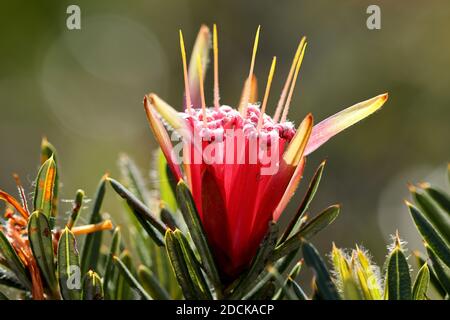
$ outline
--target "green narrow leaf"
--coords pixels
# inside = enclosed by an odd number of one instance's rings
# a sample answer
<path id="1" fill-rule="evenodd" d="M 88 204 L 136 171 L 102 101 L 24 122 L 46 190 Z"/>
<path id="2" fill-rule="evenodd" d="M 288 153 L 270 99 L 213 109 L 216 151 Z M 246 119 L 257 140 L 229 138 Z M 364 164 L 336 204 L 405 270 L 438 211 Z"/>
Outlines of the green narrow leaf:
<path id="1" fill-rule="evenodd" d="M 298 298 L 297 297 L 294 293 L 291 287 L 286 286 L 286 284 L 285 280 L 278 272 L 275 267 L 269 266 L 268 269 L 269 273 L 271 273 L 275 281 L 284 293 L 285 296 L 290 300 L 295 300 Z"/>
<path id="2" fill-rule="evenodd" d="M 251 288 L 249 287 L 253 286 L 255 281 L 268 264 L 274 261 L 272 258 L 272 254 L 276 244 L 279 230 L 278 226 L 275 222 L 271 221 L 269 225 L 267 233 L 265 237 L 261 243 L 255 257 L 252 262 L 251 266 L 245 274 L 244 274 L 231 295 L 231 299 L 239 299 L 243 297 Z"/>
<path id="3" fill-rule="evenodd" d="M 111 278 L 113 269 L 112 258 L 117 255 L 119 254 L 121 240 L 121 236 L 120 227 L 116 227 L 113 234 L 111 244 L 109 255 L 107 256 L 105 264 L 105 271 L 103 281 L 103 285 L 105 293 L 108 298 L 110 297 L 109 284 L 109 282 Z"/>
<path id="4" fill-rule="evenodd" d="M 308 298 L 304 291 L 297 282 L 296 282 L 292 279 L 288 278 L 287 285 L 287 286 L 291 287 L 298 300 L 308 300 Z"/>
<path id="5" fill-rule="evenodd" d="M 203 263 L 203 265 L 218 295 L 221 296 L 221 283 L 219 275 L 204 232 L 192 195 L 186 184 L 181 180 L 177 185 L 176 190 L 176 194 L 179 206 L 189 230 L 193 241 L 198 251 Z"/>
<path id="6" fill-rule="evenodd" d="M 80 190 L 77 190 L 71 214 L 67 223 L 67 226 L 70 230 L 74 226 L 78 218 L 83 202 L 83 201 L 85 194 L 83 190 L 79 189 Z"/>
<path id="7" fill-rule="evenodd" d="M 450 199 L 449 195 L 441 191 L 430 186 L 426 186 L 424 189 L 429 196 L 439 205 L 442 210 L 446 211 L 447 215 L 447 219 L 450 219 Z"/>
<path id="8" fill-rule="evenodd" d="M 374 264 L 372 264 L 367 254 L 357 246 L 355 251 L 353 249 L 352 256 L 352 267 L 356 275 L 357 280 L 363 296 L 367 300 L 383 300 L 383 294 L 378 277 L 378 273 L 377 271 L 378 267 Z"/>
<path id="9" fill-rule="evenodd" d="M 344 300 L 363 300 L 361 295 L 357 284 L 354 278 L 350 263 L 347 259 L 342 250 L 337 248 L 333 242 L 333 246 L 331 255 L 335 273 L 336 280 L 342 294 Z"/>
<path id="10" fill-rule="evenodd" d="M 116 256 L 115 255 L 112 259 L 115 264 L 119 269 L 119 270 L 128 282 L 130 286 L 136 290 L 145 300 L 149 300 L 153 299 L 151 297 L 145 290 L 134 276 L 132 273 L 120 259 Z"/>
<path id="11" fill-rule="evenodd" d="M 57 156 L 56 148 L 44 137 L 41 143 L 41 166 L 49 159 L 52 157 L 55 163 L 56 171 L 54 184 L 53 191 L 53 200 L 52 202 L 54 218 L 57 212 L 58 206 L 59 184 L 59 174 Z M 54 223 L 50 220 L 51 225 Z"/>
<path id="12" fill-rule="evenodd" d="M 140 265 L 138 269 L 138 277 L 141 283 L 144 288 L 150 295 L 153 299 L 158 300 L 170 300 L 171 298 L 167 291 L 162 287 L 158 279 L 151 270 L 143 265 Z"/>
<path id="13" fill-rule="evenodd" d="M 394 248 L 388 257 L 387 264 L 387 273 L 386 277 L 387 281 L 386 288 L 387 286 L 387 298 L 390 300 L 411 300 L 411 281 L 409 267 L 405 256 L 398 241 Z"/>
<path id="14" fill-rule="evenodd" d="M 115 291 L 114 300 L 134 300 L 135 298 L 134 290 L 130 286 L 128 282 L 122 275 L 117 268 L 114 268 L 114 276 L 112 277 Z M 123 250 L 119 257 L 119 258 L 123 263 L 129 270 L 134 270 L 133 261 L 132 263 L 132 258 L 128 250 Z"/>
<path id="15" fill-rule="evenodd" d="M 64 300 L 80 300 L 81 296 L 81 274 L 79 260 L 79 255 L 74 234 L 66 227 L 62 233 L 58 243 L 58 271 L 61 294 Z"/>
<path id="16" fill-rule="evenodd" d="M 96 232 L 87 234 L 84 242 L 82 253 L 81 264 L 81 270 L 82 274 L 86 274 L 90 270 L 98 270 L 98 264 L 101 244 L 102 240 L 103 232 Z M 101 222 L 102 220 L 100 212 L 104 197 L 105 193 L 106 185 L 106 175 L 102 177 L 99 183 L 94 197 L 93 204 L 89 220 L 89 224 L 95 224 Z"/>
<path id="17" fill-rule="evenodd" d="M 296 214 L 289 224 L 282 236 L 280 240 L 280 243 L 284 242 L 291 234 L 296 232 L 296 231 L 299 226 L 301 219 L 307 210 L 315 195 L 318 189 L 322 176 L 326 161 L 323 161 L 316 170 L 312 179 L 311 180 L 305 195 L 298 209 Z"/>
<path id="18" fill-rule="evenodd" d="M 287 291 L 290 290 L 290 292 L 294 294 L 292 287 L 292 286 L 288 285 L 288 281 L 289 279 L 294 280 L 296 279 L 301 270 L 303 264 L 303 260 L 299 260 L 294 266 L 289 273 L 287 277 L 284 282 L 283 286 L 273 295 L 273 300 L 280 300 L 284 298 Z M 277 268 L 277 273 L 281 274 L 278 269 Z"/>
<path id="19" fill-rule="evenodd" d="M 133 210 L 136 214 L 138 216 L 147 221 L 162 235 L 164 235 L 166 230 L 166 226 L 160 222 L 157 218 L 136 196 L 128 190 L 121 184 L 117 181 L 109 177 L 108 180 L 115 191 L 120 196 L 124 199 Z"/>
<path id="20" fill-rule="evenodd" d="M 421 210 L 420 210 L 423 214 L 433 226 L 436 231 L 448 242 L 450 241 L 450 215 L 442 211 L 425 192 L 418 189 L 410 185 L 410 191 L 414 199 Z"/>
<path id="21" fill-rule="evenodd" d="M 7 262 L 8 266 L 14 273 L 21 283 L 24 286 L 31 291 L 31 284 L 28 271 L 26 270 L 24 265 L 13 248 L 8 240 L 2 230 L 0 230 L 0 250 L 1 254 Z"/>
<path id="22" fill-rule="evenodd" d="M 268 282 L 272 282 L 273 275 L 268 272 L 266 267 L 260 274 L 255 281 L 253 286 L 248 290 L 242 298 L 244 300 L 254 299 L 255 296 L 259 295 L 259 291 L 263 289 Z M 285 272 L 297 254 L 299 252 L 295 251 L 284 258 L 280 259 L 274 263 L 274 268 L 276 268 L 280 274 Z M 230 291 L 235 288 L 230 285 L 226 292 Z"/>
<path id="23" fill-rule="evenodd" d="M 316 277 L 316 281 L 315 282 L 317 286 L 321 296 L 326 300 L 341 300 L 336 287 L 332 280 L 329 272 L 324 262 L 314 246 L 308 242 L 304 241 L 302 247 L 303 256 L 307 265 L 312 268 Z"/>
<path id="24" fill-rule="evenodd" d="M 54 203 L 54 192 L 56 183 L 57 171 L 56 164 L 53 157 L 52 155 L 50 158 L 43 163 L 38 173 L 36 180 L 35 192 L 34 197 L 34 211 L 40 210 L 45 214 L 48 219 L 54 218 L 56 214 Z"/>
<path id="25" fill-rule="evenodd" d="M 447 267 L 432 249 L 431 247 L 426 244 L 425 245 L 426 249 L 429 257 L 431 261 L 433 269 L 440 284 L 443 289 L 445 290 L 447 294 L 450 294 L 450 268 Z"/>
<path id="26" fill-rule="evenodd" d="M 423 238 L 428 244 L 432 249 L 435 254 L 450 268 L 450 247 L 442 237 L 441 237 L 421 211 L 420 211 L 410 203 L 406 202 L 407 206 L 419 232 Z"/>
<path id="27" fill-rule="evenodd" d="M 59 297 L 58 284 L 56 277 L 56 273 L 54 251 L 53 247 L 52 234 L 49 221 L 45 215 L 39 211 L 35 211 L 29 218 L 28 225 L 28 237 L 33 254 L 48 286 L 50 287 L 53 294 Z"/>
<path id="28" fill-rule="evenodd" d="M 172 212 L 176 212 L 178 208 L 174 190 L 175 190 L 176 181 L 168 168 L 167 162 L 163 153 L 160 148 L 158 151 L 158 167 L 159 185 L 160 197 L 163 202 L 166 203 L 169 208 Z"/>
<path id="29" fill-rule="evenodd" d="M 424 264 L 420 269 L 416 277 L 416 279 L 414 283 L 413 288 L 412 296 L 413 300 L 426 300 L 428 296 L 426 296 L 430 280 L 430 273 L 427 264 Z"/>
<path id="30" fill-rule="evenodd" d="M 185 299 L 190 300 L 195 300 L 203 298 L 203 293 L 199 287 L 197 282 L 192 281 L 190 273 L 185 260 L 181 246 L 178 240 L 170 229 L 168 229 L 165 237 L 167 254 L 168 254 L 172 268 L 176 276 L 178 282 L 183 292 Z"/>
<path id="31" fill-rule="evenodd" d="M 20 290 L 26 290 L 25 286 L 19 280 L 12 271 L 8 270 L 5 266 L 0 265 L 0 285 L 2 285 Z"/>
<path id="32" fill-rule="evenodd" d="M 327 208 L 308 223 L 301 228 L 300 230 L 278 246 L 275 250 L 273 256 L 273 261 L 275 261 L 297 249 L 302 245 L 302 239 L 309 240 L 316 234 L 323 229 L 329 225 L 336 219 L 339 214 L 340 210 L 340 205 L 334 205 Z"/>
<path id="33" fill-rule="evenodd" d="M 195 282 L 196 286 L 199 290 L 204 299 L 212 299 L 212 296 L 205 279 L 201 270 L 200 265 L 197 258 L 191 248 L 187 240 L 180 230 L 174 230 L 174 235 L 177 239 L 180 245 L 186 265 L 192 281 Z"/>
<path id="34" fill-rule="evenodd" d="M 164 246 L 164 242 L 160 232 L 156 231 L 156 229 L 140 214 L 134 209 L 130 207 L 131 210 L 136 219 L 142 227 L 154 242 L 157 246 L 161 247 Z"/>
<path id="35" fill-rule="evenodd" d="M 103 288 L 101 279 L 98 274 L 91 270 L 85 275 L 83 283 L 83 300 L 102 300 L 104 299 Z"/>
<path id="36" fill-rule="evenodd" d="M 418 266 L 421 267 L 426 264 L 429 270 L 430 274 L 430 282 L 433 287 L 442 299 L 443 298 L 444 298 L 446 294 L 445 290 L 442 286 L 437 278 L 436 273 L 434 270 L 432 264 L 431 266 L 429 262 L 427 262 L 427 257 L 423 254 L 421 252 L 415 251 L 413 253 L 416 259 Z"/>
<path id="37" fill-rule="evenodd" d="M 169 209 L 164 206 L 161 209 L 160 214 L 162 222 L 165 223 L 173 232 L 175 229 L 179 229 L 179 228 L 173 214 Z"/>

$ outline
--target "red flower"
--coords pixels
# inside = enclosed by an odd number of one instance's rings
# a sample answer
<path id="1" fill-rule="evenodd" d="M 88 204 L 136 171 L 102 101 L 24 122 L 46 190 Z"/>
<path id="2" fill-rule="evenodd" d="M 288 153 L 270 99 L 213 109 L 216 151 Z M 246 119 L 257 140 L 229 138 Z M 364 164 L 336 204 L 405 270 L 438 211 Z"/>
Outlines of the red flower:
<path id="1" fill-rule="evenodd" d="M 278 219 L 293 195 L 302 175 L 306 156 L 336 134 L 380 108 L 387 99 L 386 93 L 353 106 L 325 120 L 313 127 L 313 117 L 308 113 L 296 131 L 291 122 L 285 121 L 306 46 L 305 38 L 300 43 L 273 118 L 265 113 L 272 79 L 275 68 L 276 58 L 274 58 L 269 74 L 263 103 L 256 103 L 254 95 L 256 83 L 253 71 L 259 35 L 259 28 L 256 36 L 249 75 L 245 84 L 238 110 L 219 104 L 217 32 L 214 27 L 214 107 L 207 108 L 204 97 L 203 80 L 210 39 L 209 30 L 203 25 L 192 52 L 197 53 L 197 60 L 192 60 L 188 72 L 186 63 L 183 39 L 180 33 L 186 92 L 185 102 L 186 110 L 182 113 L 177 112 L 153 93 L 144 98 L 144 104 L 151 127 L 166 157 L 176 179 L 187 179 L 212 251 L 223 277 L 228 280 L 233 279 L 249 265 L 267 231 L 269 222 Z M 160 117 L 174 130 L 183 137 L 183 158 L 184 176 L 178 164 L 174 149 Z"/>

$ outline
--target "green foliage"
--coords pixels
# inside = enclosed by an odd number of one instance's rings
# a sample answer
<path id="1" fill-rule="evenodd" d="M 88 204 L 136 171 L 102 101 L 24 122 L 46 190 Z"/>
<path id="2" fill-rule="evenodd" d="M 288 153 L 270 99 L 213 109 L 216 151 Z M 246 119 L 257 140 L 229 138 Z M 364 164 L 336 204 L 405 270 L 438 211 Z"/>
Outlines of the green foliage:
<path id="1" fill-rule="evenodd" d="M 25 192 L 17 179 L 21 203 L 12 196 L 2 191 L 1 197 L 7 204 L 5 217 L 8 221 L 0 227 L 0 284 L 8 288 L 15 289 L 6 295 L 2 293 L 3 298 L 7 296 L 16 299 L 20 297 L 30 297 L 36 299 L 66 299 L 70 300 L 89 299 L 95 299 L 103 297 L 102 280 L 99 274 L 90 269 L 97 268 L 100 251 L 102 230 L 111 229 L 111 221 L 102 221 L 100 211 L 105 191 L 105 177 L 101 182 L 93 202 L 92 215 L 88 219 L 91 224 L 84 226 L 75 226 L 83 205 L 84 191 L 78 189 L 68 220 L 60 226 L 55 223 L 57 214 L 59 185 L 58 179 L 59 175 L 56 160 L 56 149 L 44 138 L 41 147 L 41 166 L 37 175 L 33 202 L 34 212 L 29 212 Z M 80 259 L 77 242 L 77 237 L 82 234 L 87 234 L 84 243 L 83 254 Z M 87 272 L 82 272 L 84 267 Z"/>
<path id="2" fill-rule="evenodd" d="M 62 234 L 58 243 L 58 267 L 59 281 L 62 297 L 66 300 L 79 300 L 81 292 L 79 284 L 80 278 L 77 279 L 76 272 L 80 273 L 80 268 L 79 256 L 77 248 L 76 241 L 74 234 L 66 227 Z"/>
<path id="3" fill-rule="evenodd" d="M 408 208 L 411 216 L 424 243 L 428 257 L 428 262 L 422 254 L 416 253 L 421 270 L 426 266 L 428 267 L 429 278 L 431 283 L 441 297 L 445 298 L 450 296 L 450 197 L 449 193 L 432 186 L 427 183 L 422 183 L 417 186 L 410 186 L 409 190 L 416 205 L 406 202 Z M 450 164 L 447 169 L 447 177 L 450 177 Z"/>
<path id="4" fill-rule="evenodd" d="M 325 162 L 320 165 L 300 206 L 300 214 L 295 215 L 288 230 L 287 228 L 280 237 L 279 226 L 274 222 L 270 223 L 269 230 L 251 264 L 233 283 L 224 282 L 219 273 L 202 225 L 190 190 L 182 180 L 175 187 L 171 184 L 165 186 L 165 190 L 159 190 L 160 199 L 147 199 L 151 193 L 145 186 L 145 181 L 131 159 L 122 156 L 120 163 L 125 184 L 111 178 L 107 178 L 115 191 L 124 199 L 128 209 L 134 241 L 131 247 L 135 249 L 142 264 L 138 267 L 137 278 L 141 283 L 142 289 L 151 297 L 156 299 L 181 298 L 180 293 L 187 299 L 252 299 L 261 298 L 292 299 L 308 299 L 306 293 L 295 280 L 300 268 L 292 270 L 287 268 L 301 248 L 303 239 L 308 239 L 333 222 L 339 213 L 339 205 L 330 206 L 311 220 L 304 214 L 317 190 Z M 173 211 L 174 205 L 167 205 L 171 200 L 167 196 L 174 189 L 177 211 Z M 166 164 L 159 159 L 159 177 L 164 176 Z M 145 254 L 138 246 L 145 246 L 152 254 Z M 161 231 L 164 231 L 164 242 L 160 242 Z M 164 251 L 158 250 L 164 245 Z M 169 176 L 167 181 L 171 181 Z"/>
<path id="5" fill-rule="evenodd" d="M 55 259 L 54 252 L 51 230 L 49 222 L 46 216 L 39 211 L 35 211 L 30 217 L 28 223 L 28 237 L 33 254 L 44 277 L 53 294 L 58 295 L 58 285 L 56 277 Z"/>
<path id="6" fill-rule="evenodd" d="M 83 283 L 83 292 L 82 294 L 83 300 L 103 300 L 104 298 L 103 288 L 102 281 L 98 274 L 91 270 L 85 275 Z"/>
<path id="7" fill-rule="evenodd" d="M 323 175 L 325 162 L 321 163 L 312 178 L 296 213 L 284 230 L 278 223 L 270 221 L 267 232 L 250 264 L 232 283 L 220 274 L 190 190 L 182 179 L 175 184 L 163 158 L 159 157 L 157 162 L 159 182 L 155 193 L 132 160 L 124 155 L 120 158 L 121 179 L 117 180 L 106 175 L 100 180 L 90 208 L 82 211 L 86 194 L 80 188 L 77 192 L 67 220 L 60 226 L 55 223 L 58 205 L 58 171 L 54 146 L 44 140 L 41 150 L 41 166 L 36 181 L 33 213 L 28 212 L 28 208 L 3 191 L 0 198 L 8 203 L 6 218 L 17 228 L 10 230 L 7 223 L 0 231 L 0 284 L 15 290 L 23 296 L 43 299 L 90 300 L 113 299 L 270 299 L 305 300 L 314 299 L 383 300 L 427 300 L 431 285 L 443 299 L 450 294 L 450 202 L 448 194 L 427 184 L 409 188 L 416 205 L 407 202 L 408 209 L 424 241 L 427 257 L 415 252 L 420 267 L 413 283 L 405 247 L 397 234 L 389 250 L 383 270 L 373 262 L 367 251 L 357 246 L 352 250 L 341 249 L 334 245 L 330 254 L 331 268 L 310 241 L 337 218 L 340 212 L 340 205 L 331 205 L 315 216 L 308 211 Z M 102 219 L 102 206 L 109 184 L 120 197 L 124 206 L 116 212 L 125 217 L 127 227 L 116 227 L 113 232 L 106 234 L 102 231 L 112 229 L 112 221 Z M 314 273 L 311 290 L 304 290 L 297 281 L 304 262 Z M 0 293 L 0 300 L 15 297 L 7 291 Z M 79 227 L 76 222 L 86 220 L 90 223 Z M 21 241 L 19 235 L 24 234 L 27 241 Z M 81 243 L 81 255 L 77 246 Z"/>
<path id="8" fill-rule="evenodd" d="M 385 297 L 390 300 L 411 300 L 411 282 L 409 266 L 406 258 L 403 251 L 399 238 L 397 238 L 395 242 L 394 246 L 388 256 L 387 265 L 386 283 L 385 292 Z"/>

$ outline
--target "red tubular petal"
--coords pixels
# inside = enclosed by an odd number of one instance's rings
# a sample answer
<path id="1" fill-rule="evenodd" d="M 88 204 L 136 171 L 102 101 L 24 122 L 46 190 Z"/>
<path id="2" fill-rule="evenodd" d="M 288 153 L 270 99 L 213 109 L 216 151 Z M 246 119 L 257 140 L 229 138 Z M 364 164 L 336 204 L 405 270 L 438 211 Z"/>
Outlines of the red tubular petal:
<path id="1" fill-rule="evenodd" d="M 230 237 L 229 223 L 224 200 L 224 189 L 217 182 L 212 167 L 210 167 L 202 173 L 202 202 L 203 214 L 202 223 L 206 233 L 209 243 L 213 250 L 213 253 L 222 270 L 226 270 L 231 266 L 230 248 L 231 244 Z"/>

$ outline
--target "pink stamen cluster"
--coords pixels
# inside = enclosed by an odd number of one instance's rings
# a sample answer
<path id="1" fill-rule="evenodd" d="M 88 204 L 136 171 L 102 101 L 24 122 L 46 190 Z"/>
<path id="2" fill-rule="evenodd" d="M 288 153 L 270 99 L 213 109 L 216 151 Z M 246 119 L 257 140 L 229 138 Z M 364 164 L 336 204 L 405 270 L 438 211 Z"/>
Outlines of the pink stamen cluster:
<path id="1" fill-rule="evenodd" d="M 197 109 L 192 108 L 190 112 L 180 113 L 190 126 L 192 130 L 196 129 L 202 138 L 204 137 L 211 141 L 215 141 L 215 137 L 222 136 L 226 130 L 230 129 L 235 130 L 241 129 L 246 136 L 258 137 L 264 139 L 276 135 L 281 139 L 289 141 L 292 139 L 296 132 L 295 128 L 291 122 L 275 123 L 269 115 L 264 114 L 261 126 L 258 131 L 258 121 L 261 114 L 258 104 L 249 104 L 247 110 L 247 118 L 242 117 L 240 112 L 227 105 L 223 105 L 217 109 L 213 108 L 207 108 L 206 113 L 207 117 L 206 124 L 203 120 L 203 112 L 201 108 Z"/>

